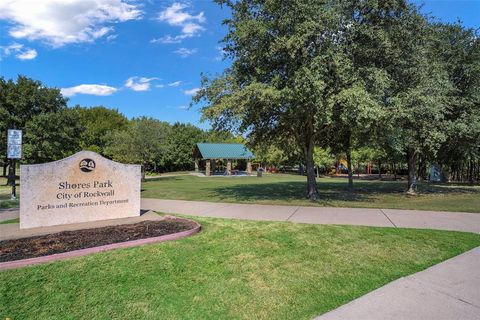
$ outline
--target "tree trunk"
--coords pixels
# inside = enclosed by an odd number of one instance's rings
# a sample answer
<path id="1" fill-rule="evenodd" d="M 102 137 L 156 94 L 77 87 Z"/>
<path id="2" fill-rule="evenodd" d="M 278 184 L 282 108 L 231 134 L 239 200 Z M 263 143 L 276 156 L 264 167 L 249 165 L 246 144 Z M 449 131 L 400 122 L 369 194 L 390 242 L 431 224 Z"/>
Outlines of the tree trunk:
<path id="1" fill-rule="evenodd" d="M 378 164 L 378 176 L 380 180 L 382 179 L 381 166 L 381 161 L 379 161 Z"/>
<path id="2" fill-rule="evenodd" d="M 16 182 L 15 180 L 16 178 L 15 161 L 14 159 L 10 159 L 9 171 L 7 181 L 7 185 L 10 186 L 14 186 Z"/>
<path id="3" fill-rule="evenodd" d="M 428 173 L 427 172 L 427 160 L 425 157 L 421 157 L 420 161 L 419 162 L 418 175 L 417 175 L 419 180 L 427 180 Z"/>
<path id="4" fill-rule="evenodd" d="M 422 169 L 424 164 L 423 163 L 423 157 L 419 157 L 419 159 L 417 159 L 418 165 L 417 176 L 417 178 L 420 182 L 422 179 Z"/>
<path id="5" fill-rule="evenodd" d="M 474 182 L 474 162 L 472 158 L 472 156 L 470 156 L 469 167 L 469 181 L 472 185 Z"/>
<path id="6" fill-rule="evenodd" d="M 475 180 L 478 181 L 480 180 L 480 160 L 477 160 L 477 164 L 475 166 L 475 171 L 478 173 L 475 173 Z"/>
<path id="7" fill-rule="evenodd" d="M 313 156 L 314 145 L 313 140 L 310 140 L 304 150 L 306 164 L 307 178 L 307 198 L 313 201 L 319 200 L 319 195 L 316 184 L 315 169 L 314 161 Z"/>
<path id="8" fill-rule="evenodd" d="M 348 189 L 351 190 L 353 189 L 353 175 L 352 168 L 351 151 L 349 147 L 346 152 L 347 163 L 348 175 Z"/>
<path id="9" fill-rule="evenodd" d="M 3 177 L 6 177 L 7 175 L 8 160 L 5 156 L 3 164 Z"/>
<path id="10" fill-rule="evenodd" d="M 417 152 L 411 149 L 409 149 L 407 153 L 408 171 L 408 183 L 406 193 L 411 194 L 415 194 L 417 190 L 416 168 L 417 154 Z"/>
<path id="11" fill-rule="evenodd" d="M 392 164 L 392 166 L 394 177 L 394 181 L 398 180 L 397 179 L 397 176 L 396 165 L 394 161 Z"/>

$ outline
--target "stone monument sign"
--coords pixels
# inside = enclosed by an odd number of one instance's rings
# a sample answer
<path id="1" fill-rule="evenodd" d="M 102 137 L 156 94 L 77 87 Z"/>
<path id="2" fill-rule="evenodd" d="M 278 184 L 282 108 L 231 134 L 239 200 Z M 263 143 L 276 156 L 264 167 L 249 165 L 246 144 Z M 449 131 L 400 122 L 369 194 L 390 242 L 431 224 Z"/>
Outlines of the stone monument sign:
<path id="1" fill-rule="evenodd" d="M 121 164 L 105 158 L 96 153 L 88 151 L 82 151 L 61 160 L 49 163 L 20 166 L 20 181 L 21 189 L 20 212 L 20 228 L 29 228 L 94 221 L 139 216 L 140 212 L 140 197 L 141 169 L 140 165 Z"/>

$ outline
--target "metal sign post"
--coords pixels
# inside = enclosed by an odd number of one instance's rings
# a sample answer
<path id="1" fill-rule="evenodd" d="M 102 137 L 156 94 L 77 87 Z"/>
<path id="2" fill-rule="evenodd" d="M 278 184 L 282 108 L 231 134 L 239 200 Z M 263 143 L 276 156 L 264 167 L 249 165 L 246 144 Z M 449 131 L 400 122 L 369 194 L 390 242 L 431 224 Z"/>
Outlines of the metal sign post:
<path id="1" fill-rule="evenodd" d="M 12 188 L 11 199 L 14 200 L 17 198 L 16 193 L 16 175 L 15 171 L 16 167 L 16 159 L 21 159 L 22 153 L 22 130 L 10 129 L 9 128 L 7 138 L 7 156 L 10 160 L 9 175 L 9 180 L 11 184 Z"/>

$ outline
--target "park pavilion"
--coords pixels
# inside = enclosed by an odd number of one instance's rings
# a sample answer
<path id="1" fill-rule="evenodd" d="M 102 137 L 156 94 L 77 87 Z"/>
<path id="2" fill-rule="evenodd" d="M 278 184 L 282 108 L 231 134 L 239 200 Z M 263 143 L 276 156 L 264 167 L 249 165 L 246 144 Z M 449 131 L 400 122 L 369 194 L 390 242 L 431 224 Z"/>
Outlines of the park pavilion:
<path id="1" fill-rule="evenodd" d="M 245 145 L 238 143 L 197 143 L 194 150 L 195 167 L 195 171 L 199 172 L 201 167 L 205 167 L 205 175 L 209 176 L 213 174 L 234 175 L 238 174 L 240 171 L 236 169 L 235 164 L 239 169 L 246 161 L 246 174 L 252 174 L 252 159 L 254 159 L 254 155 Z"/>

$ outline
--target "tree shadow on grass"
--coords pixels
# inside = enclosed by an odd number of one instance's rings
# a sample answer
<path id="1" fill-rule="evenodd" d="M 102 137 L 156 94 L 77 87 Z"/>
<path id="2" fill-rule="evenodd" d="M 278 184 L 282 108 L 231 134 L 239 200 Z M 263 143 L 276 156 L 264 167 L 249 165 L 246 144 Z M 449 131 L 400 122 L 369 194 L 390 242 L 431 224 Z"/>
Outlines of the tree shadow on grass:
<path id="1" fill-rule="evenodd" d="M 373 181 L 354 181 L 353 193 L 372 194 L 402 194 L 406 191 L 407 183 L 404 181 Z M 418 194 L 437 194 L 460 193 L 480 193 L 480 188 L 476 188 L 471 185 L 463 184 L 444 183 L 442 184 L 434 184 L 426 182 L 418 182 Z M 342 190 L 347 191 L 347 182 L 329 181 L 323 180 L 317 183 L 318 188 L 324 190 L 333 192 Z"/>
<path id="2" fill-rule="evenodd" d="M 254 201 L 275 201 L 281 200 L 286 202 L 306 199 L 306 182 L 298 181 L 293 181 L 289 182 L 283 182 L 255 184 L 245 184 L 219 187 L 212 189 L 216 197 L 222 200 L 245 202 Z M 383 195 L 404 195 L 406 183 L 398 182 L 385 182 L 381 181 L 375 182 L 366 182 L 356 181 L 354 184 L 354 189 L 349 192 L 347 182 L 329 181 L 321 180 L 317 185 L 320 195 L 320 202 L 341 201 L 364 202 L 373 201 L 377 197 Z M 425 194 L 466 193 L 480 193 L 479 190 L 467 186 L 447 185 L 434 185 L 421 183 L 419 186 L 419 194 Z"/>
<path id="3" fill-rule="evenodd" d="M 429 194 L 432 193 L 446 194 L 451 193 L 463 193 L 467 194 L 478 193 L 480 194 L 480 188 L 477 186 L 466 184 L 450 183 L 436 184 L 422 183 L 419 187 L 420 192 Z"/>
<path id="4" fill-rule="evenodd" d="M 162 176 L 158 177 L 152 178 L 147 178 L 143 183 L 155 182 L 162 181 L 175 181 L 182 180 L 182 177 L 180 176 L 167 176 L 163 177 Z"/>
<path id="5" fill-rule="evenodd" d="M 215 192 L 215 196 L 221 200 L 232 200 L 241 202 L 258 201 L 270 201 L 281 200 L 283 201 L 306 200 L 306 182 L 296 181 L 292 182 L 285 182 L 258 184 L 247 184 L 230 186 L 218 187 L 212 190 Z M 327 190 L 319 189 L 321 201 L 347 200 L 352 201 L 367 201 L 371 198 L 368 194 L 354 193 L 348 192 L 345 186 L 342 190 L 336 190 L 332 192 L 334 190 Z"/>

